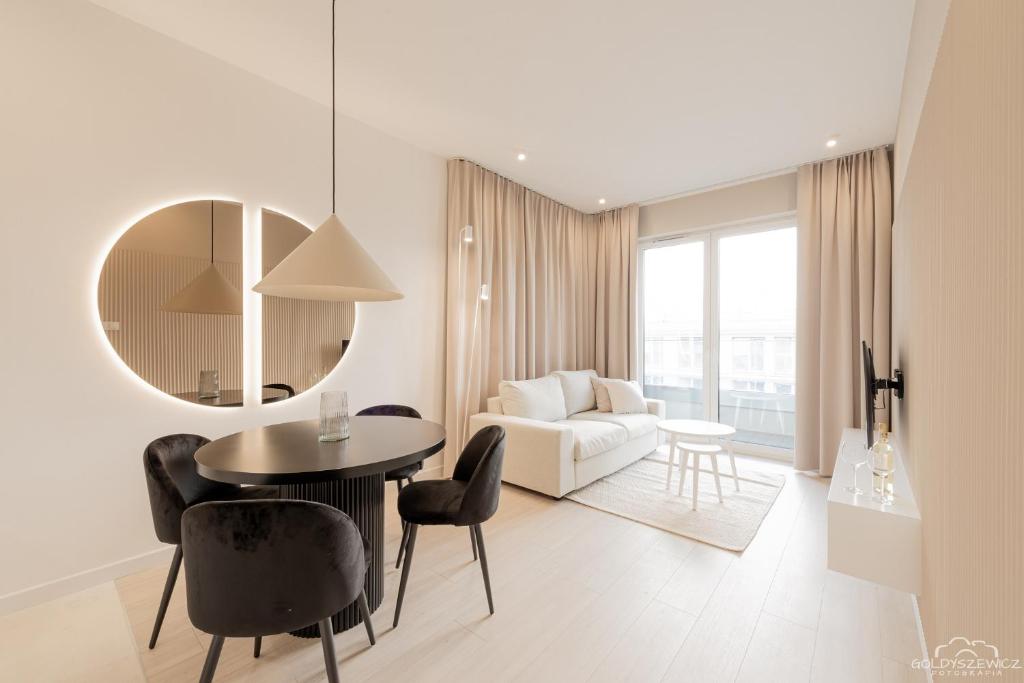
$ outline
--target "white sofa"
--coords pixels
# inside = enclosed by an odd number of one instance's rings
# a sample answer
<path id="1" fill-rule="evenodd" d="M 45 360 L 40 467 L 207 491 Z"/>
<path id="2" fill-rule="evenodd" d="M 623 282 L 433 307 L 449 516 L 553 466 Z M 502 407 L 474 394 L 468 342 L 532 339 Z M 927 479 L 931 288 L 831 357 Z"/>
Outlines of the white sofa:
<path id="1" fill-rule="evenodd" d="M 593 389 L 585 390 L 596 373 L 592 371 L 554 372 L 546 378 L 517 382 L 502 382 L 501 392 L 512 385 L 528 394 L 524 400 L 522 392 L 514 398 L 491 397 L 487 399 L 487 412 L 471 415 L 469 428 L 472 435 L 487 425 L 499 425 L 505 429 L 507 436 L 502 475 L 504 481 L 558 498 L 622 468 L 653 452 L 660 442 L 656 424 L 665 417 L 665 402 L 657 399 L 645 399 L 646 412 L 626 414 L 598 411 Z M 562 393 L 554 390 L 559 383 L 563 387 Z M 550 377 L 557 377 L 560 382 L 552 383 Z M 505 406 L 505 401 L 512 401 L 514 405 Z"/>

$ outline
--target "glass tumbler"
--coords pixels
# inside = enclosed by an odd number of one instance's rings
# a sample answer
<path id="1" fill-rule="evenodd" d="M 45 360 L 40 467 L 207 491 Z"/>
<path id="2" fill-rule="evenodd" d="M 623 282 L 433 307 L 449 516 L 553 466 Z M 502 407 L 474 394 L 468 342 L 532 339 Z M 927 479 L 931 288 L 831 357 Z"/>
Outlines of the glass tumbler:
<path id="1" fill-rule="evenodd" d="M 860 469 L 868 465 L 867 451 L 857 448 L 846 449 L 842 452 L 841 459 L 850 465 L 852 469 L 852 485 L 845 487 L 845 490 L 856 495 L 864 495 L 866 490 L 859 488 L 858 482 Z"/>
<path id="2" fill-rule="evenodd" d="M 215 369 L 211 370 L 201 370 L 199 380 L 199 399 L 220 398 L 219 371 Z"/>
<path id="3" fill-rule="evenodd" d="M 321 393 L 320 414 L 320 428 L 319 441 L 324 442 L 340 441 L 349 437 L 349 422 L 347 392 L 343 391 L 326 391 Z"/>

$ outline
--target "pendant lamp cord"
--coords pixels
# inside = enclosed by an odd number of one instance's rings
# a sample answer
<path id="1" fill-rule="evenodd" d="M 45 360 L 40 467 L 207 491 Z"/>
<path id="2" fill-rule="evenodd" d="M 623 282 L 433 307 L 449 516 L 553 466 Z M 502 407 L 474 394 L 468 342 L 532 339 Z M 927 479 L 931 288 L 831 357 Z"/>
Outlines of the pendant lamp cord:
<path id="1" fill-rule="evenodd" d="M 331 51 L 332 107 L 331 111 L 332 115 L 331 129 L 332 133 L 331 159 L 332 163 L 332 214 L 336 214 L 336 117 L 335 106 L 336 77 L 335 73 L 336 65 L 335 51 L 336 33 L 335 10 L 336 0 L 332 0 L 332 20 Z"/>
<path id="2" fill-rule="evenodd" d="M 214 262 L 214 201 L 211 199 L 210 208 L 211 237 L 211 264 L 215 263 Z"/>

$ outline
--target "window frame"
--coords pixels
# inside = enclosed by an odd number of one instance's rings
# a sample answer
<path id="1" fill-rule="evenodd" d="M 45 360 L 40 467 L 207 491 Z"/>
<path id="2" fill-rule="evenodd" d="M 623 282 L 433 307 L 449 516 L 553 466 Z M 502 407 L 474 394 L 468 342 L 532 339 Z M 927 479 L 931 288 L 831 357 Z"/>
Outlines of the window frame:
<path id="1" fill-rule="evenodd" d="M 704 243 L 703 383 L 704 420 L 718 421 L 720 377 L 719 373 L 720 339 L 719 292 L 719 242 L 722 238 L 796 227 L 796 211 L 781 214 L 747 221 L 683 230 L 673 233 L 638 238 L 637 259 L 637 275 L 636 328 L 634 332 L 638 381 L 643 387 L 645 374 L 644 268 L 646 252 L 652 249 L 699 241 Z M 794 450 L 735 441 L 733 445 L 736 453 L 792 462 Z M 798 351 L 794 333 L 794 359 Z"/>

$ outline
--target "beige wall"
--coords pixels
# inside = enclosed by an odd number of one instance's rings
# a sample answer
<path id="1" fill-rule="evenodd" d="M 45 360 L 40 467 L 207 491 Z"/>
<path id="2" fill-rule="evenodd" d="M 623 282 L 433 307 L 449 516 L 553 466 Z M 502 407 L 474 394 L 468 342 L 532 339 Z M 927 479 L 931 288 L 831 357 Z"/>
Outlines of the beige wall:
<path id="1" fill-rule="evenodd" d="M 105 255 L 123 231 L 158 206 L 213 196 L 243 203 L 248 226 L 258 223 L 258 206 L 273 208 L 315 227 L 330 211 L 330 115 L 326 108 L 83 1 L 4 0 L 0 14 L 0 77 L 6 96 L 0 117 L 4 132 L 0 168 L 0 228 L 5 266 L 0 268 L 1 372 L 8 391 L 0 392 L 4 490 L 0 500 L 0 611 L 97 582 L 170 557 L 154 536 L 141 463 L 142 448 L 156 436 L 186 431 L 217 437 L 256 425 L 316 417 L 319 390 L 276 404 L 217 409 L 188 404 L 157 392 L 128 370 L 107 343 L 96 312 L 97 282 Z M 402 301 L 358 305 L 355 335 L 342 363 L 320 387 L 348 390 L 352 409 L 393 401 L 416 406 L 428 419 L 443 420 L 445 226 L 445 161 L 354 120 L 338 117 L 338 214 L 406 296 Z M 246 286 L 245 343 L 258 338 L 259 298 Z M 246 348 L 249 367 L 258 369 L 258 349 Z M 249 264 L 250 284 L 258 277 L 258 264 Z"/>
<path id="2" fill-rule="evenodd" d="M 951 4 L 917 130 L 894 225 L 893 284 L 893 365 L 904 369 L 908 386 L 906 399 L 894 403 L 894 433 L 908 459 L 923 522 L 923 588 L 919 603 L 926 639 L 932 649 L 955 636 L 986 640 L 1007 657 L 1024 658 L 1024 352 L 1024 199 L 1024 3 L 1019 0 L 954 0 Z M 909 139 L 900 137 L 895 143 L 905 159 Z"/>
<path id="3" fill-rule="evenodd" d="M 897 126 L 897 139 L 902 143 L 896 146 L 894 154 L 894 201 L 898 203 L 925 99 L 927 93 L 938 48 L 951 0 L 918 0 L 915 5 L 901 94 L 901 98 Z"/>
<path id="4" fill-rule="evenodd" d="M 641 206 L 639 221 L 639 234 L 641 238 L 680 233 L 705 228 L 743 222 L 749 220 L 796 211 L 796 171 L 750 181 Z"/>

